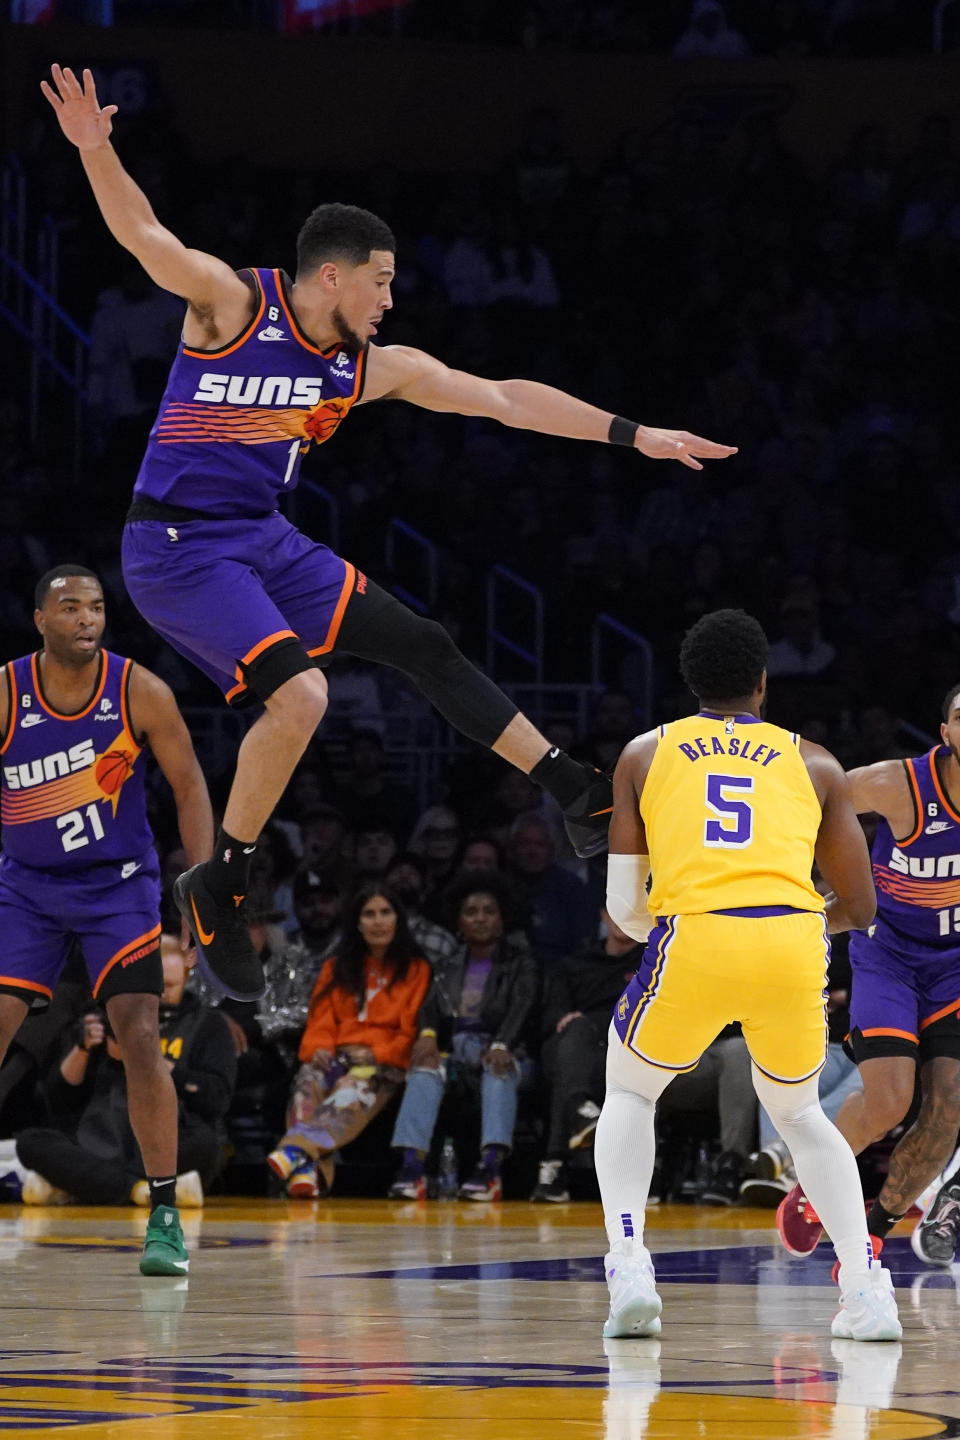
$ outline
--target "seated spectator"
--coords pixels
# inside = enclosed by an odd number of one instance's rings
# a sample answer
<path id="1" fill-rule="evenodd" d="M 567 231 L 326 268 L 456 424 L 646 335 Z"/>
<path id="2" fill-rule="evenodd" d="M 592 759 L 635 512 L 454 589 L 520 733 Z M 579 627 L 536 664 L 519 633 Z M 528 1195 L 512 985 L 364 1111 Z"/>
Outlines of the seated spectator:
<path id="1" fill-rule="evenodd" d="M 301 822 L 302 856 L 302 865 L 316 871 L 335 878 L 345 892 L 353 887 L 354 871 L 352 864 L 344 855 L 344 846 L 348 833 L 344 815 L 339 807 L 329 802 L 320 802 L 306 811 Z"/>
<path id="2" fill-rule="evenodd" d="M 730 27 L 723 6 L 716 0 L 694 0 L 687 28 L 675 45 L 673 51 L 674 56 L 683 58 L 698 57 L 731 58 L 749 55 L 749 49 L 742 35 Z"/>
<path id="3" fill-rule="evenodd" d="M 425 870 L 425 886 L 421 901 L 422 908 L 429 918 L 441 923 L 444 917 L 442 893 L 454 876 L 460 841 L 460 822 L 455 812 L 447 806 L 435 805 L 427 808 L 419 817 L 408 844 L 409 851 L 421 857 Z"/>
<path id="4" fill-rule="evenodd" d="M 531 937 L 536 952 L 548 970 L 570 953 L 582 942 L 592 938 L 596 927 L 596 911 L 586 886 L 572 874 L 557 864 L 553 836 L 548 822 L 539 812 L 520 815 L 512 827 L 508 847 L 508 876 L 531 915 Z"/>
<path id="5" fill-rule="evenodd" d="M 287 961 L 298 968 L 302 962 L 293 955 L 294 948 L 302 954 L 304 964 L 314 964 L 314 974 L 320 962 L 332 953 L 339 940 L 344 894 L 336 875 L 312 869 L 298 871 L 293 883 L 293 897 L 294 913 L 298 926 L 290 938 L 291 947 L 286 956 Z M 300 1029 L 306 1018 L 306 1011 Z"/>
<path id="6" fill-rule="evenodd" d="M 397 893 L 405 906 L 408 926 L 420 953 L 428 960 L 434 970 L 443 961 L 452 957 L 457 951 L 457 941 L 448 929 L 435 923 L 422 914 L 420 907 L 426 884 L 426 868 L 421 857 L 410 852 L 395 856 L 385 876 L 386 883 Z"/>
<path id="7" fill-rule="evenodd" d="M 293 911 L 292 878 L 297 864 L 285 830 L 270 819 L 261 831 L 251 865 L 247 897 L 247 910 L 261 914 L 275 914 L 277 922 L 290 934 L 297 928 Z"/>
<path id="8" fill-rule="evenodd" d="M 120 1052 L 103 1011 L 91 1006 L 78 1023 L 75 1041 L 46 1078 L 45 1093 L 53 1128 L 25 1128 L 17 1138 L 17 1156 L 32 1174 L 24 1181 L 24 1203 L 44 1204 L 66 1195 L 82 1203 L 149 1205 L 149 1191 L 138 1146 L 127 1116 L 125 1077 Z M 234 1046 L 222 1016 L 185 991 L 186 970 L 178 935 L 162 936 L 164 987 L 160 1007 L 160 1043 L 173 1077 L 179 1101 L 177 1206 L 199 1206 L 222 1164 L 223 1119 L 230 1104 L 236 1073 Z"/>
<path id="9" fill-rule="evenodd" d="M 314 987 L 307 1022 L 299 1048 L 300 1067 L 290 1099 L 286 1131 L 267 1162 L 293 1198 L 316 1198 L 331 1191 L 334 1173 L 333 1154 L 358 1136 L 387 1103 L 404 1080 L 416 1032 L 417 1016 L 430 984 L 430 966 L 418 955 L 399 897 L 380 882 L 370 882 L 358 890 L 346 907 L 340 951 L 325 962 Z"/>
<path id="10" fill-rule="evenodd" d="M 814 598 L 800 591 L 784 599 L 781 615 L 781 635 L 770 645 L 767 672 L 770 677 L 820 675 L 830 667 L 836 658 L 836 649 L 830 642 L 823 639 L 820 632 L 818 608 Z"/>
<path id="11" fill-rule="evenodd" d="M 423 1198 L 426 1194 L 425 1162 L 445 1092 L 451 1086 L 472 1101 L 479 1093 L 481 1116 L 481 1155 L 474 1173 L 460 1188 L 460 1198 L 487 1202 L 502 1198 L 501 1165 L 512 1148 L 526 1032 L 539 996 L 539 962 L 527 945 L 504 933 L 515 924 L 509 894 L 500 875 L 475 872 L 460 877 L 446 897 L 462 944 L 454 957 L 437 966 L 430 991 L 419 1017 L 419 1032 L 391 1144 L 403 1152 L 402 1165 L 389 1193 L 395 1198 Z"/>
<path id="12" fill-rule="evenodd" d="M 393 828 L 384 821 L 371 818 L 357 829 L 354 848 L 354 858 L 358 883 L 383 877 L 399 851 L 397 836 Z"/>
<path id="13" fill-rule="evenodd" d="M 616 764 L 625 745 L 636 736 L 640 728 L 632 699 L 624 690 L 608 689 L 595 700 L 590 733 L 575 747 L 574 757 L 592 764 L 603 771 L 611 771 Z"/>
<path id="14" fill-rule="evenodd" d="M 386 755 L 382 738 L 376 730 L 357 728 L 352 731 L 346 750 L 345 758 L 347 767 L 337 787 L 337 799 L 346 816 L 357 830 L 388 815 L 392 818 L 391 828 L 402 839 L 406 840 L 416 821 L 417 807 L 413 792 L 409 787 L 391 778 L 385 769 Z"/>
<path id="15" fill-rule="evenodd" d="M 619 929 L 604 909 L 600 912 L 605 937 L 583 945 L 554 969 L 547 979 L 541 1062 L 550 1093 L 550 1118 L 545 1154 L 531 1199 L 537 1201 L 567 1202 L 570 1198 L 566 1165 L 571 1151 L 591 1146 L 604 1095 L 608 1029 L 616 1004 L 640 961 L 643 946 Z"/>
<path id="16" fill-rule="evenodd" d="M 756 1135 L 758 1105 L 752 1083 L 750 1055 L 738 1025 L 730 1025 L 706 1050 L 694 1070 L 677 1075 L 658 1102 L 657 1121 L 685 1125 L 691 1112 L 715 1115 L 719 1123 L 721 1152 L 713 1164 L 698 1198 L 708 1204 L 731 1205 L 737 1203 Z"/>
<path id="17" fill-rule="evenodd" d="M 502 872 L 504 868 L 504 856 L 500 846 L 492 837 L 480 834 L 471 836 L 465 843 L 460 860 L 460 872 L 479 871 L 491 871 Z"/>

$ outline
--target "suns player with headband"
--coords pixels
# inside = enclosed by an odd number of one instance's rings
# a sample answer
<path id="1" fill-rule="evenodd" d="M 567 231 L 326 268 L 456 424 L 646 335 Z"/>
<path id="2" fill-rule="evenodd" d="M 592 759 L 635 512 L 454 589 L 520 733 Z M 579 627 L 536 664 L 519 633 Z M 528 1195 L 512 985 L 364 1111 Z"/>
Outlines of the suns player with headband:
<path id="1" fill-rule="evenodd" d="M 628 445 L 653 458 L 672 458 L 700 470 L 700 458 L 724 458 L 734 450 L 681 431 L 650 429 L 587 404 L 548 386 L 521 380 L 493 381 L 454 371 L 418 349 L 369 344 L 391 303 L 396 241 L 383 220 L 354 206 L 322 205 L 299 232 L 296 281 L 271 268 L 240 271 L 184 245 L 158 222 L 147 199 L 123 168 L 109 141 L 116 105 L 99 109 L 92 75 L 55 67 L 42 88 L 67 138 L 77 146 L 97 203 L 112 233 L 158 284 L 188 301 L 182 341 L 136 485 L 122 549 L 127 590 L 150 625 L 217 682 L 230 702 L 262 701 L 267 710 L 246 733 L 213 860 L 179 880 L 176 895 L 195 932 L 201 964 L 216 983 L 239 999 L 254 999 L 262 992 L 262 970 L 235 899 L 244 895 L 256 840 L 327 707 L 327 682 L 315 662 L 338 652 L 393 666 L 408 676 L 453 726 L 530 775 L 558 801 L 576 852 L 585 857 L 605 847 L 611 801 L 609 779 L 553 747 L 502 692 L 461 654 L 443 627 L 415 614 L 331 551 L 300 534 L 279 513 L 276 502 L 297 483 L 302 453 L 330 438 L 352 407 L 386 397 L 552 435 Z"/>
<path id="2" fill-rule="evenodd" d="M 855 809 L 881 817 L 871 851 L 878 901 L 876 922 L 850 937 L 852 980 L 850 1047 L 859 1066 L 863 1089 L 845 1101 L 834 1121 L 857 1154 L 889 1132 L 910 1110 L 919 1073 L 921 1100 L 917 1119 L 892 1150 L 887 1175 L 868 1216 L 868 1230 L 881 1242 L 952 1158 L 960 1129 L 960 687 L 950 689 L 942 705 L 941 744 L 917 758 L 885 761 L 850 771 L 848 779 Z M 960 1189 L 949 1181 L 910 1236 L 915 1253 L 928 1264 L 952 1265 L 960 1217 Z M 820 1214 L 798 1184 L 785 1198 L 778 1211 L 778 1228 L 785 1247 L 795 1254 L 811 1254 L 824 1232 Z"/>
<path id="3" fill-rule="evenodd" d="M 827 932 L 868 923 L 876 907 L 867 847 L 847 793 L 845 774 L 829 752 L 761 719 L 766 689 L 767 638 L 758 622 L 741 610 L 720 610 L 702 617 L 685 636 L 679 657 L 683 678 L 700 703 L 700 712 L 638 737 L 626 747 L 615 770 L 606 909 L 625 933 L 645 935 L 649 912 L 656 917 L 639 969 L 615 1009 L 608 1052 L 606 1097 L 595 1136 L 595 1158 L 610 1249 L 605 1261 L 611 1311 L 603 1333 L 610 1337 L 659 1334 L 661 1306 L 649 1253 L 643 1245 L 644 1215 L 654 1160 L 655 1103 L 674 1075 L 694 1068 L 703 1052 L 725 1025 L 739 1021 L 751 1056 L 754 1087 L 794 1158 L 798 1173 L 829 1226 L 838 1256 L 842 1305 L 831 1326 L 834 1336 L 863 1340 L 896 1339 L 901 1332 L 889 1273 L 872 1257 L 854 1153 L 820 1108 L 817 1079 L 827 1051 L 823 991 L 829 947 Z M 835 895 L 825 904 L 811 879 L 814 858 Z"/>
<path id="4" fill-rule="evenodd" d="M 209 856 L 213 840 L 212 814 L 206 785 L 172 692 L 156 675 L 101 647 L 105 618 L 102 588 L 92 570 L 66 563 L 47 572 L 37 584 L 35 622 L 44 642 L 39 652 L 8 662 L 0 673 L 0 813 L 3 847 L 0 857 L 0 1062 L 28 1011 L 48 1004 L 74 938 L 81 945 L 95 1001 L 104 1007 L 123 1056 L 129 1112 L 150 1185 L 151 1211 L 139 1269 L 146 1275 L 185 1274 L 189 1264 L 176 1207 L 178 1100 L 159 1042 L 158 1017 L 163 978 L 160 954 L 159 867 L 146 812 L 144 778 L 148 746 L 174 792 L 182 844 L 194 862 Z"/>

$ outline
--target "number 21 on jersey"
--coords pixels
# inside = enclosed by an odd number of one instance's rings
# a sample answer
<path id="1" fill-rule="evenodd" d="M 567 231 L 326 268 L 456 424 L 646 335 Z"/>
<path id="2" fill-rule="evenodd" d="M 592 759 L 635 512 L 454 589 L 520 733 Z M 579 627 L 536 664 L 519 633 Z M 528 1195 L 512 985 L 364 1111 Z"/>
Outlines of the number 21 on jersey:
<path id="1" fill-rule="evenodd" d="M 709 848 L 740 848 L 750 845 L 753 839 L 753 809 L 750 800 L 755 782 L 752 776 L 734 776 L 708 772 L 705 778 L 705 798 L 708 815 L 705 820 L 703 845 Z"/>

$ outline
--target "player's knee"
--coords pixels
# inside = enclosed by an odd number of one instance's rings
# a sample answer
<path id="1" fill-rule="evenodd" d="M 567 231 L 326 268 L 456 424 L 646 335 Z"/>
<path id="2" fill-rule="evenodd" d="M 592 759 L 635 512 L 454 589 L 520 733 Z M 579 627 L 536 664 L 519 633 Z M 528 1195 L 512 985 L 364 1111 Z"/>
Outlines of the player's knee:
<path id="1" fill-rule="evenodd" d="M 892 1086 L 889 1090 L 873 1093 L 868 1098 L 866 1107 L 868 1119 L 870 1123 L 871 1143 L 880 1140 L 903 1120 L 913 1100 L 913 1090 Z"/>
<path id="2" fill-rule="evenodd" d="M 457 668 L 464 658 L 447 630 L 437 621 L 422 619 L 417 622 L 415 635 L 416 647 L 416 658 L 419 665 L 437 675 L 441 676 L 446 672 Z"/>
<path id="3" fill-rule="evenodd" d="M 157 1006 L 156 998 L 149 996 L 130 995 L 116 997 L 107 1003 L 108 1017 L 120 1048 L 125 1066 L 132 1065 L 140 1069 L 150 1067 L 160 1055 Z"/>
<path id="4" fill-rule="evenodd" d="M 328 690 L 326 678 L 320 669 L 313 668 L 302 672 L 292 677 L 277 690 L 268 703 L 268 710 L 290 730 L 311 735 L 323 718 L 328 705 Z"/>

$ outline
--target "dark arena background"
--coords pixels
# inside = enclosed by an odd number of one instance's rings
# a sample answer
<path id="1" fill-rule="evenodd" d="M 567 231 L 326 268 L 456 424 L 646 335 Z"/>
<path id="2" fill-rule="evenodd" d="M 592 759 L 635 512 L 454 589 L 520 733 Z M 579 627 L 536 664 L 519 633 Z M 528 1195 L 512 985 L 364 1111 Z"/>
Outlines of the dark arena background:
<path id="1" fill-rule="evenodd" d="M 150 630 L 123 589 L 119 538 L 185 313 L 108 234 L 80 165 L 39 88 L 53 63 L 93 71 L 100 103 L 118 106 L 111 143 L 165 227 L 231 266 L 296 269 L 296 232 L 315 205 L 340 200 L 383 216 L 397 238 L 393 302 L 374 344 L 414 346 L 479 377 L 535 379 L 641 424 L 684 429 L 739 449 L 702 469 L 384 399 L 364 406 L 306 458 L 283 513 L 454 639 L 558 747 L 607 771 L 633 735 L 696 710 L 676 665 L 682 635 L 705 611 L 742 606 L 770 637 L 768 719 L 830 748 L 846 768 L 924 754 L 939 742 L 943 696 L 960 682 L 960 485 L 956 425 L 960 296 L 960 0 L 3 0 L 0 42 L 0 663 L 38 649 L 33 590 L 41 573 L 66 560 L 94 570 L 106 594 L 106 646 L 159 674 L 178 698 L 219 819 L 251 712 L 226 708 L 213 684 Z M 194 1080 L 177 1080 L 182 1006 L 214 1007 L 229 1045 L 212 1126 L 217 1160 L 181 1197 L 190 1279 L 142 1278 L 136 1269 L 147 1213 L 135 1188 L 116 1202 L 80 1203 L 25 1162 L 17 1138 L 39 1126 L 104 1137 L 61 1106 L 64 1056 L 99 1049 L 97 1086 L 117 1085 L 75 955 L 48 1011 L 26 1020 L 0 1073 L 0 1430 L 41 1436 L 77 1429 L 92 1440 L 297 1437 L 329 1425 L 345 1440 L 579 1436 L 609 1440 L 888 1440 L 960 1434 L 960 1267 L 928 1267 L 910 1248 L 914 1209 L 885 1244 L 905 1334 L 892 1345 L 830 1339 L 832 1250 L 794 1260 L 776 1240 L 776 1184 L 761 1188 L 765 1142 L 736 1033 L 663 1101 L 647 1235 L 665 1308 L 661 1339 L 603 1342 L 605 1236 L 592 1162 L 608 996 L 640 960 L 604 915 L 605 858 L 576 859 L 554 803 L 527 777 L 455 732 L 397 670 L 338 657 L 327 669 L 331 705 L 257 847 L 246 911 L 269 984 L 257 1005 L 225 1000 L 193 974 L 182 1001 L 161 1008 L 161 1039 L 187 1112 Z M 297 1197 L 266 1164 L 281 1139 L 312 989 L 362 883 L 386 882 L 406 904 L 419 950 L 435 967 L 483 953 L 464 906 L 474 892 L 491 898 L 514 963 L 534 975 L 513 1047 L 521 1075 L 501 1186 L 460 1196 L 479 1158 L 479 1085 L 449 1084 L 419 1184 L 398 1187 L 405 1147 L 391 1147 L 399 1091 Z M 162 874 L 164 932 L 180 935 L 170 887 L 185 865 L 171 789 L 152 766 L 147 799 Z M 558 1039 L 571 1015 L 595 1018 L 584 1085 L 556 1110 Z M 851 980 L 844 936 L 836 936 L 830 973 L 831 1038 L 842 1033 Z M 867 1200 L 877 1195 L 901 1126 L 858 1157 Z"/>

